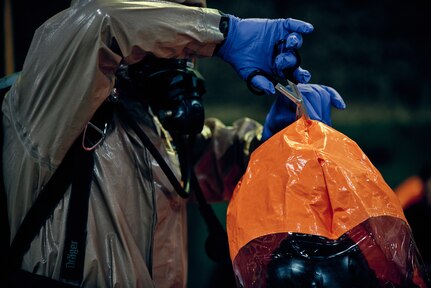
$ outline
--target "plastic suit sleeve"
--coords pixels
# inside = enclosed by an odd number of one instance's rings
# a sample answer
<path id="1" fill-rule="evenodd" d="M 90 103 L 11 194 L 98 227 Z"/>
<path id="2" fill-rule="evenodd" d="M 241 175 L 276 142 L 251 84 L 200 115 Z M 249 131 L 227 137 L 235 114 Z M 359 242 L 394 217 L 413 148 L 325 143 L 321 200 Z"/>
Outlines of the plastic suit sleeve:
<path id="1" fill-rule="evenodd" d="M 35 33 L 20 77 L 10 91 L 15 95 L 6 101 L 5 114 L 12 118 L 22 142 L 26 143 L 27 149 L 34 159 L 52 171 L 58 166 L 69 147 L 81 132 L 96 110 L 108 96 L 114 84 L 114 72 L 122 59 L 129 63 L 139 62 L 148 52 L 160 57 L 168 57 L 211 56 L 217 44 L 223 40 L 223 36 L 218 27 L 220 20 L 219 12 L 213 9 L 189 7 L 173 3 L 145 1 L 82 1 L 59 13 L 45 22 Z M 115 38 L 120 50 L 113 52 L 112 45 Z M 55 121 L 46 121 L 46 119 L 55 119 Z"/>
<path id="2" fill-rule="evenodd" d="M 219 120 L 214 118 L 210 118 L 206 120 L 204 128 L 196 144 L 195 150 L 198 161 L 195 166 L 195 172 L 200 186 L 207 201 L 212 202 L 229 201 L 237 183 L 245 171 L 251 151 L 259 145 L 263 126 L 259 123 L 249 118 L 243 118 L 236 120 L 230 127 L 224 124 Z"/>

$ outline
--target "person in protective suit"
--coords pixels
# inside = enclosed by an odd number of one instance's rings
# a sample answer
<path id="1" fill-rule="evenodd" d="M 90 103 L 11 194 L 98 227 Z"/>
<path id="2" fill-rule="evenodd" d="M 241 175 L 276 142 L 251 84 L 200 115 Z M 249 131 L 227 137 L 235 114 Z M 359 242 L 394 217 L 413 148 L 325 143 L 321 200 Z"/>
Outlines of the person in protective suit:
<path id="1" fill-rule="evenodd" d="M 293 79 L 306 86 L 311 74 L 298 66 L 295 51 L 302 43 L 302 34 L 313 32 L 312 24 L 293 19 L 242 19 L 207 7 L 203 1 L 146 1 L 82 0 L 72 2 L 70 7 L 49 19 L 36 31 L 21 73 L 6 95 L 2 106 L 4 138 L 3 149 L 3 173 L 11 235 L 11 252 L 8 259 L 8 280 L 11 287 L 25 287 L 29 285 L 51 287 L 187 287 L 187 246 L 186 201 L 177 191 L 176 182 L 168 175 L 169 171 L 179 180 L 188 172 L 180 164 L 184 163 L 177 150 L 193 135 L 192 150 L 194 174 L 204 194 L 227 200 L 245 169 L 252 143 L 260 141 L 262 125 L 248 118 L 240 119 L 230 127 L 215 119 L 204 119 L 201 97 L 204 91 L 201 76 L 193 68 L 194 58 L 217 56 L 229 63 L 254 91 L 275 94 L 273 77 L 285 77 L 289 68 Z M 332 102 L 325 100 L 340 96 L 334 91 L 330 92 L 317 84 L 310 101 L 314 103 L 327 103 L 316 117 L 327 117 Z M 280 53 L 273 55 L 273 47 L 283 45 Z"/>

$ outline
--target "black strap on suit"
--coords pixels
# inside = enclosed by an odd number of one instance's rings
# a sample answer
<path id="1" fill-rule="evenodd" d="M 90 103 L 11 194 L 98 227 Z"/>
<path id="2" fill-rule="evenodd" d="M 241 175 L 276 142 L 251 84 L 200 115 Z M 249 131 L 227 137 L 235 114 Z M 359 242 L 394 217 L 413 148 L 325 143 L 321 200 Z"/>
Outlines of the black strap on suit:
<path id="1" fill-rule="evenodd" d="M 72 190 L 68 214 L 66 233 L 66 245 L 72 241 L 76 241 L 80 253 L 76 253 L 74 269 L 65 270 L 71 272 L 64 272 L 62 268 L 61 276 L 68 280 L 68 282 L 79 285 L 82 279 L 82 272 L 85 248 L 86 224 L 86 220 L 88 213 L 88 202 L 93 164 L 93 156 L 92 152 L 86 151 L 81 147 L 81 136 L 75 142 L 54 174 L 42 190 L 21 224 L 12 242 L 8 252 L 8 258 L 9 279 L 11 287 L 34 287 L 39 285 L 47 285 L 44 287 L 58 287 L 59 282 L 42 276 L 33 277 L 27 272 L 22 271 L 20 268 L 23 258 L 29 248 L 32 241 L 38 234 L 41 228 L 44 224 L 51 216 L 55 208 L 64 196 L 65 191 L 67 191 L 68 186 L 72 184 Z M 65 249 L 63 254 L 67 254 L 67 249 Z"/>
<path id="2" fill-rule="evenodd" d="M 87 150 L 83 148 L 83 133 L 75 141 L 65 156 L 62 162 L 48 182 L 41 191 L 20 226 L 8 250 L 7 257 L 7 280 L 10 287 L 78 287 L 82 281 L 84 264 L 87 229 L 88 208 L 94 164 L 94 150 Z M 63 282 L 27 272 L 20 269 L 23 258 L 33 240 L 38 234 L 41 228 L 52 215 L 53 211 L 61 200 L 70 185 L 72 185 L 66 225 L 66 236 L 61 267 L 60 277 Z M 91 121 L 97 127 L 105 126 L 112 118 L 114 103 L 104 102 L 94 115 Z"/>

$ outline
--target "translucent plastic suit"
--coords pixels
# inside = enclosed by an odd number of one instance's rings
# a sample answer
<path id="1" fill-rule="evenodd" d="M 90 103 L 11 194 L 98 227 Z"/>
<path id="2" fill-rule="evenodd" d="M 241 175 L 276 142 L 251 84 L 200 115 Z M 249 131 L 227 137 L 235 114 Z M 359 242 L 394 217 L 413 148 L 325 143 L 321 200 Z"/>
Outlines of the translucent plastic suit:
<path id="1" fill-rule="evenodd" d="M 138 63 L 148 52 L 163 58 L 207 57 L 212 55 L 216 46 L 224 39 L 219 29 L 220 13 L 213 9 L 190 7 L 173 3 L 152 1 L 75 1 L 70 8 L 54 16 L 37 29 L 20 76 L 6 96 L 2 109 L 4 114 L 4 175 L 12 238 L 41 189 L 51 177 L 73 142 L 80 134 L 97 109 L 109 96 L 114 85 L 114 72 L 123 58 L 111 48 L 115 39 L 127 64 Z M 114 114 L 113 122 L 102 144 L 95 149 L 95 165 L 89 204 L 83 287 L 186 287 L 187 260 L 186 200 L 178 196 L 157 163 L 132 131 L 118 115 Z M 215 119 L 209 119 L 202 135 L 205 141 L 200 141 L 204 161 L 199 163 L 198 177 L 206 190 L 231 191 L 242 173 L 248 145 L 262 126 L 248 119 L 240 120 L 228 128 Z M 59 280 L 62 249 L 70 189 L 33 242 L 22 263 L 23 270 Z M 125 98 L 120 101 L 159 149 L 165 159 L 180 179 L 178 159 L 161 128 L 142 106 L 130 99 Z"/>

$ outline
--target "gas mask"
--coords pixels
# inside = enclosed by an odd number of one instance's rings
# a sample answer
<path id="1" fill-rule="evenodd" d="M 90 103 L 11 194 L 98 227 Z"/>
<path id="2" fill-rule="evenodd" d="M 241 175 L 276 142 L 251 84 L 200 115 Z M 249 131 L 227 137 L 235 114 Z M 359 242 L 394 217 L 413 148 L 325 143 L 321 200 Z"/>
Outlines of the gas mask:
<path id="1" fill-rule="evenodd" d="M 193 64 L 190 60 L 182 59 L 163 59 L 148 55 L 143 60 L 138 63 L 120 68 L 118 75 L 120 79 L 126 79 L 133 94 L 137 96 L 143 103 L 147 104 L 158 118 L 164 129 L 170 132 L 186 135 L 197 134 L 202 130 L 205 117 L 202 97 L 205 92 L 204 79 L 198 71 L 194 69 Z"/>

